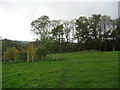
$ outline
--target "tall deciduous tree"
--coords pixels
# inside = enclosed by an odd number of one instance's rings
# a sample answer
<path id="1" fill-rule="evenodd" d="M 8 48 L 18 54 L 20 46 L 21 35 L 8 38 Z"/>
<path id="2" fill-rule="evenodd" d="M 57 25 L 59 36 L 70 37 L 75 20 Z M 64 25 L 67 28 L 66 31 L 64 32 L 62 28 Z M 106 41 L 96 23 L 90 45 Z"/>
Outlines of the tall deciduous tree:
<path id="1" fill-rule="evenodd" d="M 45 16 L 42 16 L 36 20 L 31 23 L 32 29 L 33 32 L 38 35 L 38 39 L 36 40 L 40 41 L 40 49 L 37 51 L 41 51 L 41 54 L 42 52 L 47 54 L 47 52 L 43 52 L 43 50 L 47 50 L 48 42 L 50 42 L 51 38 L 51 22 L 49 18 L 50 17 L 43 15 Z M 45 56 L 47 55 L 44 55 L 41 57 Z"/>
<path id="2" fill-rule="evenodd" d="M 92 40 L 93 40 L 93 48 L 95 51 L 98 47 L 98 42 L 97 42 L 100 37 L 101 33 L 100 26 L 101 15 L 99 14 L 93 14 L 92 17 L 89 18 L 89 22 L 90 26 L 89 28 Z"/>
<path id="3" fill-rule="evenodd" d="M 68 20 L 64 21 L 63 25 L 64 29 L 64 33 L 68 43 L 69 41 L 70 43 L 70 33 L 72 28 L 70 24 L 70 21 L 66 21 Z"/>
<path id="4" fill-rule="evenodd" d="M 83 16 L 79 17 L 79 19 L 76 19 L 76 37 L 78 41 L 78 43 L 82 42 L 80 43 L 85 43 L 86 39 L 87 40 L 89 36 L 88 26 L 89 28 L 88 24 L 89 26 L 88 19 L 85 17 L 81 17 Z"/>
<path id="5" fill-rule="evenodd" d="M 50 25 L 50 20 L 48 16 L 44 15 L 42 16 L 36 20 L 34 20 L 31 24 L 33 33 L 34 32 L 37 36 L 38 34 L 38 41 L 39 39 L 42 43 L 43 45 L 49 38 L 50 29 L 49 31 Z"/>
<path id="6" fill-rule="evenodd" d="M 120 17 L 118 18 L 116 23 L 117 23 L 116 31 L 117 33 L 116 38 L 117 36 L 117 50 L 120 50 Z"/>
<path id="7" fill-rule="evenodd" d="M 52 22 L 51 20 L 52 30 L 52 36 L 56 41 L 58 37 L 58 32 L 57 28 L 61 23 L 61 21 L 59 20 L 53 20 Z"/>
<path id="8" fill-rule="evenodd" d="M 113 23 L 110 17 L 105 15 L 101 17 L 100 26 L 101 24 L 100 28 L 102 32 L 102 38 L 101 36 L 102 46 L 105 52 L 107 45 L 106 46 L 107 41 L 111 38 L 109 37 L 110 35 L 112 30 L 113 32 L 113 29 L 114 25 L 112 25 Z"/>

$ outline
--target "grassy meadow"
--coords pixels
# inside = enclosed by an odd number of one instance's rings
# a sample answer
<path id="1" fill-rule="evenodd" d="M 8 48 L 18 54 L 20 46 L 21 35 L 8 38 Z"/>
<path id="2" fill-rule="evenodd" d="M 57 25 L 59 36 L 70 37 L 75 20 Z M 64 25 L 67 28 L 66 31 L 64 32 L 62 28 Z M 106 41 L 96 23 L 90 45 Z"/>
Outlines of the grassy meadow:
<path id="1" fill-rule="evenodd" d="M 51 54 L 48 55 L 46 59 L 47 59 L 47 61 L 41 62 L 33 62 L 25 63 L 27 62 L 21 63 L 3 63 L 2 70 L 2 87 L 5 88 L 117 88 L 118 86 L 118 52 L 117 51 L 113 52 L 82 52 L 68 53 L 64 53 L 59 56 L 65 60 L 57 61 L 51 61 L 53 55 Z"/>

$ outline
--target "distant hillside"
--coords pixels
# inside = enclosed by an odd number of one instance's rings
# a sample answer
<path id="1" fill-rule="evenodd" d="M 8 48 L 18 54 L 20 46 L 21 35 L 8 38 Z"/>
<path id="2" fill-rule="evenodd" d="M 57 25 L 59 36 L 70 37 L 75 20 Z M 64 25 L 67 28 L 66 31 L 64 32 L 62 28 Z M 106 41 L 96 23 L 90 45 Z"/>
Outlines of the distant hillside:
<path id="1" fill-rule="evenodd" d="M 20 47 L 25 48 L 26 48 L 30 42 L 26 41 L 17 41 L 6 39 L 2 39 L 2 52 L 4 52 L 7 48 L 12 47 L 16 47 L 18 50 Z"/>

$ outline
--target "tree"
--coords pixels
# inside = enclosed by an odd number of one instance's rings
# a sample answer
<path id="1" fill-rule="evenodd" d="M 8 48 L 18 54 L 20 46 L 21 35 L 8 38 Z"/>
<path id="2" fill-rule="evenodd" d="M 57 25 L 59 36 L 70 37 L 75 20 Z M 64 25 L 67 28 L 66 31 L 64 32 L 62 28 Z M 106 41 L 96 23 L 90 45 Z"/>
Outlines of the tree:
<path id="1" fill-rule="evenodd" d="M 102 46 L 104 49 L 105 52 L 107 46 L 104 44 L 106 44 L 106 40 L 107 42 L 110 38 L 110 35 L 114 28 L 114 25 L 111 24 L 115 24 L 113 22 L 109 16 L 104 15 L 101 17 L 100 24 L 100 28 L 102 32 L 101 35 Z"/>
<path id="2" fill-rule="evenodd" d="M 119 44 L 120 40 L 120 37 L 119 39 L 120 35 L 120 28 L 119 30 L 120 24 L 120 19 L 119 18 L 117 19 L 112 20 L 112 25 L 111 23 L 112 28 L 111 32 L 110 37 L 112 40 L 111 40 L 113 48 L 113 51 L 118 50 L 119 50 L 119 46 L 120 42 Z"/>
<path id="3" fill-rule="evenodd" d="M 100 45 L 98 42 L 99 39 L 101 39 L 100 19 L 101 20 L 101 14 L 92 14 L 92 17 L 89 18 L 89 24 L 90 24 L 90 27 L 89 26 L 90 34 L 91 34 L 91 37 L 93 41 L 93 50 L 96 50 L 98 48 L 98 45 Z M 99 47 L 100 47 L 100 46 Z"/>
<path id="4" fill-rule="evenodd" d="M 4 53 L 3 57 L 5 60 L 9 60 L 11 62 L 12 61 L 16 62 L 16 57 L 18 53 L 18 50 L 14 47 L 10 47 L 12 48 L 8 48 Z"/>
<path id="5" fill-rule="evenodd" d="M 63 36 L 64 34 L 63 29 L 63 25 L 59 25 L 59 27 L 58 25 L 56 29 L 57 31 L 58 37 L 59 39 L 58 38 L 59 42 L 63 42 Z"/>
<path id="6" fill-rule="evenodd" d="M 52 23 L 52 34 L 55 40 L 59 40 L 57 41 L 62 42 L 64 41 L 64 33 L 63 28 L 64 28 L 63 24 L 61 20 L 53 20 Z"/>
<path id="7" fill-rule="evenodd" d="M 80 42 L 84 44 L 86 40 L 87 40 L 89 36 L 88 26 L 89 22 L 88 24 L 88 19 L 85 17 L 81 17 L 83 16 L 79 17 L 80 18 L 76 19 L 76 36 L 78 44 L 80 44 Z M 84 48 L 83 47 L 83 49 L 84 49 Z"/>
<path id="8" fill-rule="evenodd" d="M 57 27 L 61 24 L 61 20 L 53 20 L 52 22 L 51 20 L 52 30 L 52 37 L 56 40 L 57 40 L 58 34 L 58 32 Z"/>
<path id="9" fill-rule="evenodd" d="M 116 28 L 117 36 L 116 34 L 117 42 L 117 50 L 120 50 L 120 17 L 119 17 L 116 22 L 117 26 Z"/>
<path id="10" fill-rule="evenodd" d="M 47 51 L 45 47 L 39 47 L 41 48 L 37 48 L 35 54 L 37 59 L 41 61 L 44 61 L 47 54 Z"/>
<path id="11" fill-rule="evenodd" d="M 24 51 L 18 50 L 18 53 L 17 60 L 21 61 L 25 61 L 26 63 L 27 59 L 27 54 L 26 50 Z"/>
<path id="12" fill-rule="evenodd" d="M 117 48 L 116 43 L 117 45 L 117 30 L 116 32 L 117 25 L 117 21 L 116 20 L 112 20 L 111 29 L 112 29 L 109 35 L 109 39 L 113 39 L 111 40 L 112 42 L 113 49 L 112 47 L 113 51 Z"/>
<path id="13" fill-rule="evenodd" d="M 51 34 L 52 30 L 51 32 L 52 24 L 49 18 L 49 17 L 44 15 L 44 16 L 39 17 L 41 18 L 37 18 L 39 19 L 34 21 L 31 23 L 32 29 L 33 27 L 32 31 L 37 35 L 38 35 L 38 39 L 37 40 L 39 41 L 40 45 L 38 48 L 40 48 L 36 51 L 39 52 L 43 51 L 44 54 L 44 51 L 42 50 L 48 50 L 48 43 L 49 45 L 51 41 L 52 43 L 51 39 L 52 41 L 51 36 Z M 42 57 L 41 55 L 41 58 L 45 58 L 43 57 L 47 55 L 43 55 Z"/>
<path id="14" fill-rule="evenodd" d="M 46 42 L 47 39 L 49 39 L 49 35 L 50 31 L 49 32 L 50 24 L 50 20 L 48 16 L 42 15 L 44 16 L 42 16 L 36 20 L 31 23 L 32 28 L 31 32 L 32 30 L 37 36 L 38 34 L 38 41 L 39 39 L 42 43 L 43 45 L 45 41 Z"/>
<path id="15" fill-rule="evenodd" d="M 28 49 L 28 54 L 31 55 L 27 57 L 30 58 L 30 56 L 33 63 L 35 59 L 35 55 L 36 49 L 34 45 L 35 44 L 33 44 L 29 46 Z M 29 60 L 28 59 L 28 61 L 29 61 Z"/>
<path id="16" fill-rule="evenodd" d="M 3 57 L 4 62 L 7 62 L 5 61 L 10 59 L 9 58 L 7 52 L 4 52 Z"/>
<path id="17" fill-rule="evenodd" d="M 72 22 L 66 20 L 66 21 L 63 22 L 64 32 L 65 36 L 67 40 L 67 42 L 70 42 L 70 33 L 72 28 L 73 30 L 72 23 Z"/>
<path id="18" fill-rule="evenodd" d="M 35 56 L 36 48 L 34 43 L 30 43 L 27 48 L 27 62 L 29 62 L 31 60 L 33 63 L 35 59 Z"/>

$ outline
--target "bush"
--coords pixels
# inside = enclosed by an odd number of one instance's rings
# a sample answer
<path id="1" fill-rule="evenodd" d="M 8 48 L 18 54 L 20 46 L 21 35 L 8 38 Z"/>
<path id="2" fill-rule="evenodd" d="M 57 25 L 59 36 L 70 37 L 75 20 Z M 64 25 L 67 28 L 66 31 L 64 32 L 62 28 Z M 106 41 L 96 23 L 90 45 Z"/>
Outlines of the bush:
<path id="1" fill-rule="evenodd" d="M 41 61 L 45 60 L 45 59 L 47 55 L 47 49 L 42 47 L 41 48 L 37 48 L 35 53 L 36 59 Z"/>
<path id="2" fill-rule="evenodd" d="M 9 48 L 4 52 L 3 57 L 4 61 L 11 61 L 9 62 L 13 61 L 16 62 L 16 58 L 18 54 L 18 50 L 14 47 L 10 47 L 12 48 Z"/>
<path id="3" fill-rule="evenodd" d="M 21 61 L 27 61 L 27 52 L 19 52 L 18 55 L 17 59 Z"/>

